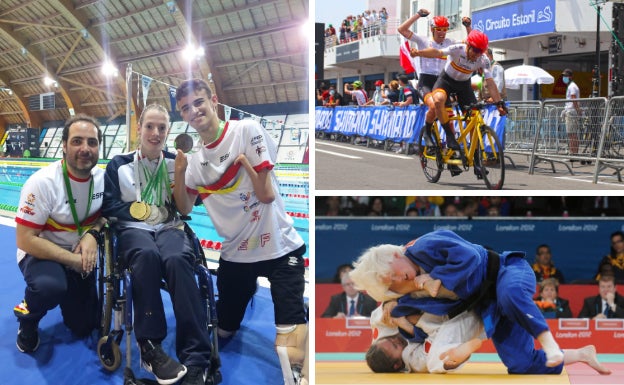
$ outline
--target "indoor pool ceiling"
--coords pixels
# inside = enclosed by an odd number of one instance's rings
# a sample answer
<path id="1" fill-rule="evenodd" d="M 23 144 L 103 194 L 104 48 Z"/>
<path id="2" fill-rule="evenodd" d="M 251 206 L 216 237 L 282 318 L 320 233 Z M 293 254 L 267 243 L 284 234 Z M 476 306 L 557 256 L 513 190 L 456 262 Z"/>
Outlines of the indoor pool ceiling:
<path id="1" fill-rule="evenodd" d="M 212 81 L 222 103 L 235 106 L 304 101 L 308 99 L 308 40 L 313 36 L 302 33 L 308 18 L 309 0 L 7 0 L 1 0 L 0 6 L 0 126 L 15 125 L 41 127 L 46 122 L 68 119 L 71 109 L 109 120 L 126 115 L 126 96 L 125 75 L 129 63 L 134 72 L 154 79 L 150 88 L 148 102 L 169 105 L 169 85 L 177 86 L 190 75 Z M 188 43 L 204 48 L 204 56 L 190 62 L 183 57 L 182 52 Z M 55 108 L 40 110 L 32 106 L 46 93 L 53 93 Z M 102 64 L 107 57 L 118 68 L 119 76 L 110 78 L 102 74 Z M 134 75 L 132 101 L 140 109 L 143 102 L 137 103 L 138 75 Z M 51 84 L 43 83 L 46 75 L 52 80 Z"/>

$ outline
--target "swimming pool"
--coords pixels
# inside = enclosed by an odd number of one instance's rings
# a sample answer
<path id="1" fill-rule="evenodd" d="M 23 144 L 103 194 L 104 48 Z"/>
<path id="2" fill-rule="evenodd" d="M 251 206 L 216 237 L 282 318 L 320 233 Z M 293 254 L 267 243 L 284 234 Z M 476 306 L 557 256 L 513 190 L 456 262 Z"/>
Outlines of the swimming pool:
<path id="1" fill-rule="evenodd" d="M 307 164 L 280 164 L 275 166 L 275 171 L 280 187 L 280 195 L 284 201 L 287 212 L 293 218 L 295 228 L 309 246 L 309 168 Z M 29 176 L 52 161 L 32 161 L 13 159 L 0 160 L 0 210 L 16 213 L 21 188 Z M 192 212 L 190 224 L 200 240 L 204 248 L 213 250 L 217 252 L 221 249 L 221 243 L 222 239 L 217 233 L 203 206 L 195 206 Z M 305 256 L 307 259 L 310 251 L 306 251 Z M 99 165 L 105 168 L 105 163 Z"/>

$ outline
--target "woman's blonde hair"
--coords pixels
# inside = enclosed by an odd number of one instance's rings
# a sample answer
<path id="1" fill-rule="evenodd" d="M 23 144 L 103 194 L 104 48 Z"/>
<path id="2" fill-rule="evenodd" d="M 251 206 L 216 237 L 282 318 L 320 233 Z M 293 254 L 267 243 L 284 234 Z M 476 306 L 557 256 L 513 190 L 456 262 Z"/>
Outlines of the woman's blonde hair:
<path id="1" fill-rule="evenodd" d="M 558 295 L 558 289 L 559 283 L 557 279 L 555 278 L 547 278 L 538 283 L 540 288 L 539 291 L 541 294 L 542 292 L 546 286 L 550 285 L 554 286 L 556 292 Z"/>
<path id="2" fill-rule="evenodd" d="M 359 290 L 366 290 L 368 294 L 376 300 L 382 302 L 400 297 L 403 295 L 389 290 L 388 278 L 392 272 L 390 264 L 394 257 L 395 253 L 404 254 L 404 247 L 388 244 L 376 246 L 370 248 L 363 253 L 354 264 L 354 270 L 349 273 L 349 275 Z"/>

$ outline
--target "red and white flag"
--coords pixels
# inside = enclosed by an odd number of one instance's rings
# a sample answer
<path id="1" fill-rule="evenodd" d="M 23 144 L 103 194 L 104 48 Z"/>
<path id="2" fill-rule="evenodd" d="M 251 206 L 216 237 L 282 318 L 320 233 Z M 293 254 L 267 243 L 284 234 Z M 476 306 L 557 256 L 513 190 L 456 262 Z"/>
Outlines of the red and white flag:
<path id="1" fill-rule="evenodd" d="M 400 58 L 400 65 L 404 70 L 406 74 L 410 74 L 414 72 L 418 69 L 418 65 L 414 57 L 413 59 L 410 54 L 410 42 L 401 35 L 400 54 L 399 52 Z"/>

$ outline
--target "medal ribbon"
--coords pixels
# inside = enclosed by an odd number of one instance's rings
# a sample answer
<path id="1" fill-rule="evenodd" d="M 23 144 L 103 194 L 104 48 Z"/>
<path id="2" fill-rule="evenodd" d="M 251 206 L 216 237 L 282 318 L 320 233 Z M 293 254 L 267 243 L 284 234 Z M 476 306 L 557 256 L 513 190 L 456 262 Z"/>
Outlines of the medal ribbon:
<path id="1" fill-rule="evenodd" d="M 165 182 L 165 187 L 169 197 L 171 194 L 171 189 L 167 170 L 162 151 L 155 171 L 151 173 L 148 168 L 139 161 L 140 154 L 140 150 L 137 150 L 135 157 L 135 187 L 137 198 L 137 202 L 146 201 L 144 202 L 158 206 L 163 206 L 163 182 Z M 147 182 L 142 192 L 140 186 L 139 163 L 146 181 Z"/>
<path id="2" fill-rule="evenodd" d="M 76 208 L 74 201 L 73 195 L 66 163 L 64 159 L 62 163 L 62 168 L 65 188 L 69 203 L 72 215 L 73 220 L 76 226 L 79 236 L 82 237 L 83 233 L 83 229 L 77 215 Z M 87 218 L 89 214 L 91 206 L 93 193 L 94 183 L 93 178 L 91 175 L 90 180 L 89 192 L 87 206 L 85 215 L 83 220 Z"/>

